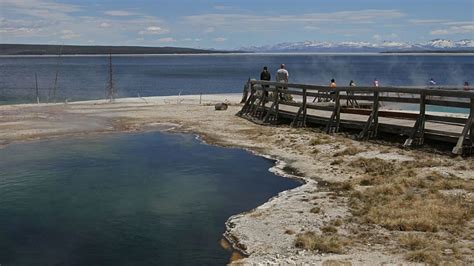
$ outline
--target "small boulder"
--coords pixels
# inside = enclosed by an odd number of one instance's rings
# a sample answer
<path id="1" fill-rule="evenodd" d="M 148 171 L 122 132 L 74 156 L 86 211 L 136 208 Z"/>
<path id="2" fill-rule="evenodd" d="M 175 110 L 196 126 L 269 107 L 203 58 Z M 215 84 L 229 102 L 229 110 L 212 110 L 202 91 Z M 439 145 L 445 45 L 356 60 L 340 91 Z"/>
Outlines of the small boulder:
<path id="1" fill-rule="evenodd" d="M 228 108 L 228 104 L 224 103 L 217 103 L 215 106 L 215 110 L 227 110 Z"/>

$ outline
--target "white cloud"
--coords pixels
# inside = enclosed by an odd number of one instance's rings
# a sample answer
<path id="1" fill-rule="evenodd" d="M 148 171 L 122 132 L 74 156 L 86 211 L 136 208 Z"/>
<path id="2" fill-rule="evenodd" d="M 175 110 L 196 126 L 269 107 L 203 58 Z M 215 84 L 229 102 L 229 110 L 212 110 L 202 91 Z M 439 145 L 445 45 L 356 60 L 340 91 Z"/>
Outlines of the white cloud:
<path id="1" fill-rule="evenodd" d="M 302 26 L 310 24 L 313 26 L 323 23 L 335 23 L 352 24 L 356 23 L 361 24 L 374 23 L 380 21 L 399 18 L 406 15 L 398 10 L 381 10 L 369 9 L 371 10 L 345 11 L 322 13 L 310 13 L 295 15 L 250 15 L 238 13 L 230 14 L 220 14 L 216 13 L 188 16 L 182 18 L 185 23 L 204 28 L 212 27 L 216 28 L 230 29 L 234 31 L 248 31 L 252 30 L 256 31 L 279 28 L 283 25 L 288 26 Z"/>
<path id="2" fill-rule="evenodd" d="M 439 19 L 411 19 L 407 21 L 413 24 L 437 24 L 446 22 L 449 20 Z"/>
<path id="3" fill-rule="evenodd" d="M 474 33 L 474 24 L 472 21 L 471 24 L 460 24 L 460 26 L 453 26 L 443 29 L 438 29 L 430 31 L 430 34 L 433 35 L 442 35 L 461 34 L 465 34 Z"/>
<path id="4" fill-rule="evenodd" d="M 309 31 L 315 31 L 320 30 L 320 27 L 309 25 L 308 26 L 304 26 L 303 29 Z"/>
<path id="5" fill-rule="evenodd" d="M 474 22 L 472 21 L 449 21 L 451 22 L 442 23 L 445 25 L 474 25 Z"/>
<path id="6" fill-rule="evenodd" d="M 69 4 L 56 3 L 55 1 L 45 0 L 0 0 L 0 9 L 2 10 L 2 14 L 30 16 L 43 19 L 52 20 L 66 20 L 71 18 L 70 14 L 82 10 L 81 6 Z"/>
<path id="7" fill-rule="evenodd" d="M 99 24 L 99 27 L 102 28 L 110 28 L 112 25 L 111 24 L 106 22 L 103 22 Z"/>
<path id="8" fill-rule="evenodd" d="M 154 35 L 165 34 L 170 32 L 169 29 L 160 27 L 158 26 L 149 26 L 144 30 L 139 31 L 139 34 L 142 35 Z"/>
<path id="9" fill-rule="evenodd" d="M 10 8 L 15 9 L 19 11 L 23 9 L 37 9 L 50 10 L 64 13 L 68 13 L 82 10 L 82 8 L 77 5 L 57 3 L 57 2 L 49 0 L 2 0 L 0 3 L 0 7 L 5 8 Z"/>
<path id="10" fill-rule="evenodd" d="M 371 37 L 376 41 L 383 41 L 381 40 L 389 41 L 395 39 L 397 39 L 399 37 L 398 34 L 392 33 L 384 35 L 379 34 L 375 34 Z"/>
<path id="11" fill-rule="evenodd" d="M 71 30 L 62 30 L 60 35 L 62 36 L 60 38 L 64 40 L 74 39 L 80 37 L 80 34 L 77 34 Z"/>
<path id="12" fill-rule="evenodd" d="M 157 42 L 164 43 L 171 43 L 176 41 L 177 40 L 171 37 L 163 37 L 165 38 L 161 38 L 157 40 Z"/>
<path id="13" fill-rule="evenodd" d="M 110 11 L 105 11 L 104 14 L 111 16 L 116 16 L 123 17 L 136 15 L 137 14 L 132 12 L 121 10 L 108 10 Z"/>
<path id="14" fill-rule="evenodd" d="M 218 42 L 223 42 L 227 41 L 227 38 L 221 37 L 216 37 L 218 38 L 214 38 L 213 41 Z"/>

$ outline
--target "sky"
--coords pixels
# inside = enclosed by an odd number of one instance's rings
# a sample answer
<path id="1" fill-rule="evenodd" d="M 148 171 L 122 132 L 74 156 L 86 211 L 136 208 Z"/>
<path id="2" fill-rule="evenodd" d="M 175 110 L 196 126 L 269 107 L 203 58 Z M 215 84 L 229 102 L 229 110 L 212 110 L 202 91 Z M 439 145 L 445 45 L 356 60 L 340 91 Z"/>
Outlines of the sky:
<path id="1" fill-rule="evenodd" d="M 453 40 L 474 39 L 474 0 L 290 0 L 148 0 L 140 1 L 106 0 L 0 0 L 0 43 L 49 44 L 106 45 L 172 46 L 200 48 L 231 49 L 253 46 L 270 45 L 285 42 L 295 42 L 309 40 L 337 42 L 348 41 L 363 41 L 376 43 L 384 41 L 397 41 L 418 43 L 440 38 Z"/>

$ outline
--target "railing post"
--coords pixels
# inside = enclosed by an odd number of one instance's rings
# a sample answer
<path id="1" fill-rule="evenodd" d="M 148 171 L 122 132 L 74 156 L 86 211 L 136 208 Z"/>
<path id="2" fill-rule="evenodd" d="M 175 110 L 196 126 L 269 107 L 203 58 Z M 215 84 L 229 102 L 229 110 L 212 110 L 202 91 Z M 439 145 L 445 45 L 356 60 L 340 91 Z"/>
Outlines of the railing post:
<path id="1" fill-rule="evenodd" d="M 453 148 L 452 152 L 453 154 L 462 155 L 465 147 L 465 144 L 468 143 L 470 147 L 471 152 L 473 147 L 474 141 L 473 143 L 474 131 L 474 98 L 470 98 L 470 114 L 455 147 Z M 469 137 L 469 143 L 468 140 L 468 135 Z"/>
<path id="2" fill-rule="evenodd" d="M 279 99 L 280 99 L 279 95 L 280 91 L 282 88 L 277 86 L 275 86 L 275 99 L 274 97 L 275 105 L 275 120 L 278 121 L 279 109 Z"/>
<path id="3" fill-rule="evenodd" d="M 375 89 L 374 91 L 374 95 L 373 106 L 372 111 L 368 119 L 366 124 L 363 129 L 363 131 L 359 134 L 358 139 L 363 139 L 377 136 L 378 126 L 378 119 L 379 99 L 379 91 Z"/>
<path id="4" fill-rule="evenodd" d="M 413 130 L 411 134 L 407 140 L 405 142 L 403 146 L 408 147 L 412 145 L 414 140 L 416 144 L 417 145 L 422 145 L 424 142 L 424 134 L 425 122 L 426 100 L 426 91 L 424 90 L 420 92 L 420 111 L 417 119 L 414 125 Z"/>
<path id="5" fill-rule="evenodd" d="M 340 118 L 340 91 L 336 91 L 334 96 L 335 98 L 335 103 L 333 112 L 329 120 L 326 128 L 326 132 L 329 133 L 334 133 L 338 132 L 339 128 Z"/>
<path id="6" fill-rule="evenodd" d="M 474 97 L 470 99 L 470 118 L 471 116 L 474 120 Z M 471 145 L 473 145 L 474 147 L 474 123 L 471 124 L 470 133 L 470 137 Z"/>
<path id="7" fill-rule="evenodd" d="M 303 88 L 303 127 L 306 127 L 307 109 L 307 89 L 305 88 Z"/>

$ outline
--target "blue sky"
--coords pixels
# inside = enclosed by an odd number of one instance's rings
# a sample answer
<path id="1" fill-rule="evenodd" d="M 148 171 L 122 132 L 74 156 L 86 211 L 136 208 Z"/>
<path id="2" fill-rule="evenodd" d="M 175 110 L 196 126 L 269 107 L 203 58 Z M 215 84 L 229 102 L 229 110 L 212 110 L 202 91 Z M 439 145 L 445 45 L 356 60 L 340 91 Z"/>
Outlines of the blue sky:
<path id="1" fill-rule="evenodd" d="M 0 43 L 28 43 L 114 45 L 171 46 L 230 49 L 255 45 L 262 45 L 309 40 L 340 42 L 345 41 L 357 41 L 378 42 L 385 41 L 422 42 L 438 38 L 455 40 L 464 39 L 474 39 L 474 0 L 333 0 L 261 0 L 176 0 L 132 1 L 110 0 L 106 1 L 74 0 L 0 0 Z"/>

